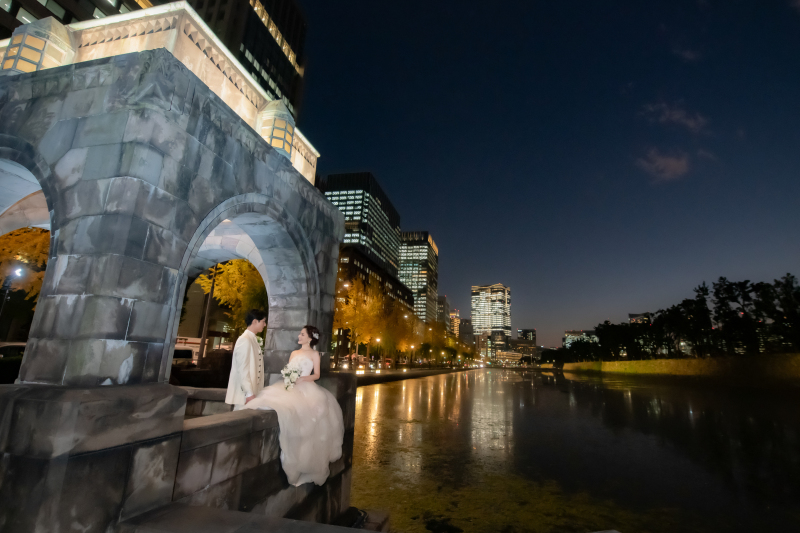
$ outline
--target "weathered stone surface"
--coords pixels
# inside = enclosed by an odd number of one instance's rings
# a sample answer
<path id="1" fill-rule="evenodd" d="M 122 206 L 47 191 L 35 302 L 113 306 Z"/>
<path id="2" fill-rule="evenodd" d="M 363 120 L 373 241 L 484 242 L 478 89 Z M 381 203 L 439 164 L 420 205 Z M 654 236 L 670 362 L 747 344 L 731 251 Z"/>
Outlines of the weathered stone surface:
<path id="1" fill-rule="evenodd" d="M 52 214 L 54 249 L 33 327 L 22 380 L 57 384 L 76 383 L 74 371 L 100 372 L 101 365 L 85 363 L 99 352 L 73 354 L 69 350 L 41 351 L 60 368 L 70 367 L 70 374 L 51 370 L 52 365 L 33 362 L 46 340 L 121 340 L 138 361 L 141 342 L 170 346 L 187 273 L 206 238 L 222 220 L 229 220 L 249 237 L 250 244 L 230 247 L 218 260 L 242 257 L 258 263 L 270 296 L 271 334 L 266 356 L 272 366 L 280 368 L 295 345 L 296 330 L 309 321 L 328 329 L 332 315 L 331 289 L 335 279 L 337 247 L 343 233 L 343 216 L 275 151 L 168 52 L 156 49 L 0 79 L 0 93 L 14 96 L 0 102 L 0 156 L 19 162 L 39 180 Z M 169 350 L 164 350 L 159 366 L 147 355 L 135 382 L 167 379 Z"/>
<path id="2" fill-rule="evenodd" d="M 180 444 L 180 436 L 172 436 L 159 441 L 142 444 L 134 447 L 132 453 L 132 461 L 120 517 L 124 520 L 155 508 L 167 505 L 172 501 L 172 496 L 176 483 L 176 475 Z"/>
<path id="3" fill-rule="evenodd" d="M 45 386 L 24 386 L 0 385 L 0 391 L 14 391 L 1 416 L 4 421 L 8 416 L 7 434 L 0 434 L 0 442 L 5 443 L 0 453 L 49 459 L 67 454 L 84 453 L 178 433 L 182 430 L 186 394 L 179 389 L 168 385 L 148 385 L 83 389 Z"/>
<path id="4" fill-rule="evenodd" d="M 250 237 L 224 249 L 219 261 L 241 257 L 260 263 L 270 299 L 271 322 L 265 357 L 269 368 L 280 369 L 295 346 L 298 329 L 310 321 L 323 329 L 322 343 L 329 342 L 338 245 L 343 235 L 343 217 L 332 205 L 213 93 L 165 50 L 154 50 L 0 78 L 0 157 L 22 165 L 39 183 L 50 213 L 52 250 L 17 387 L 0 387 L 0 525 L 15 531 L 109 531 L 120 520 L 130 519 L 177 498 L 199 505 L 251 510 L 288 488 L 279 461 L 277 416 L 269 411 L 241 411 L 183 421 L 187 393 L 166 385 L 185 284 L 206 238 L 226 219 Z M 341 504 L 328 502 L 349 463 L 349 451 L 330 487 L 314 492 L 316 516 L 328 516 Z M 293 508 L 307 499 L 306 489 L 295 489 Z M 230 522 L 243 532 L 255 522 Z M 165 514 L 160 525 L 148 524 L 149 532 L 168 525 Z M 215 402 L 209 398 L 199 411 L 207 413 Z"/>

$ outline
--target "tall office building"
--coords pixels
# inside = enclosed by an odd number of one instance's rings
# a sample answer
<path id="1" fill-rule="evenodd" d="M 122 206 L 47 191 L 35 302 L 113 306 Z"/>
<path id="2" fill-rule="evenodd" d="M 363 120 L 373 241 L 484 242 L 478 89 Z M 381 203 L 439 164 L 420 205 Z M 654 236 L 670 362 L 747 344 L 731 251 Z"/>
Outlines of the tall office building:
<path id="1" fill-rule="evenodd" d="M 305 18 L 296 0 L 188 0 L 189 4 L 216 35 L 219 40 L 248 71 L 268 95 L 270 100 L 282 101 L 296 120 L 302 92 L 305 59 L 304 47 L 307 25 Z M 138 0 L 0 0 L 0 7 L 6 12 L 0 12 L 0 38 L 8 38 L 17 26 L 52 16 L 63 24 L 101 18 L 168 3 L 164 1 Z"/>
<path id="2" fill-rule="evenodd" d="M 459 318 L 459 331 L 458 336 L 462 343 L 466 344 L 468 346 L 473 346 L 475 342 L 475 338 L 473 332 L 472 322 L 471 319 L 463 318 Z"/>
<path id="3" fill-rule="evenodd" d="M 458 309 L 453 309 L 450 313 L 450 331 L 456 338 L 460 338 L 460 323 L 461 321 L 460 317 L 460 313 Z"/>
<path id="4" fill-rule="evenodd" d="M 400 280 L 413 291 L 414 299 L 415 313 L 422 321 L 431 322 L 437 320 L 438 308 L 437 296 L 438 288 L 438 248 L 427 231 L 401 232 L 400 261 Z"/>
<path id="5" fill-rule="evenodd" d="M 450 307 L 446 295 L 439 295 L 437 301 L 437 321 L 445 324 L 445 328 L 447 332 L 452 332 L 450 317 Z"/>
<path id="6" fill-rule="evenodd" d="M 511 335 L 510 307 L 511 303 L 510 288 L 502 284 L 483 286 L 473 286 L 471 294 L 472 322 L 475 335 L 490 335 L 494 349 L 505 349 L 507 340 Z"/>
<path id="7" fill-rule="evenodd" d="M 532 329 L 518 329 L 518 339 L 532 341 L 535 346 L 536 342 L 536 328 Z"/>
<path id="8" fill-rule="evenodd" d="M 355 173 L 333 174 L 318 179 L 317 186 L 325 195 L 346 217 L 344 244 L 356 246 L 364 251 L 368 257 L 380 265 L 390 276 L 398 277 L 398 270 L 400 246 L 400 216 L 374 176 L 368 172 Z"/>

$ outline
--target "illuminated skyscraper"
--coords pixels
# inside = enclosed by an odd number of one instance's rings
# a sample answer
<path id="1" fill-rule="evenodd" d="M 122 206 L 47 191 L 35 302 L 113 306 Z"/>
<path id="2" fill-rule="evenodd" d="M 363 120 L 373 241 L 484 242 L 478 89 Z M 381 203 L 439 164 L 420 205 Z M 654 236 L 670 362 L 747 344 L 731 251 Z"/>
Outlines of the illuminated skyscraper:
<path id="1" fill-rule="evenodd" d="M 447 332 L 452 332 L 451 322 L 450 317 L 450 307 L 446 295 L 438 295 L 437 312 L 437 321 L 445 324 L 445 328 Z"/>
<path id="2" fill-rule="evenodd" d="M 511 335 L 510 304 L 511 306 L 510 288 L 502 284 L 496 284 L 485 286 L 473 286 L 471 295 L 472 323 L 475 335 L 490 335 L 495 349 L 503 349 L 507 340 Z"/>
<path id="3" fill-rule="evenodd" d="M 398 258 L 400 250 L 400 216 L 374 176 L 368 172 L 333 174 L 319 179 L 317 186 L 325 195 L 345 216 L 345 227 L 346 231 L 343 244 L 358 247 L 390 275 L 394 277 L 398 276 Z M 400 281 L 405 282 L 401 277 Z"/>
<path id="4" fill-rule="evenodd" d="M 401 232 L 400 261 L 400 268 L 399 279 L 413 292 L 415 313 L 420 319 L 426 322 L 431 322 L 437 320 L 438 310 L 438 248 L 427 231 Z"/>
<path id="5" fill-rule="evenodd" d="M 456 338 L 460 338 L 460 321 L 461 323 L 460 313 L 458 309 L 453 309 L 450 313 L 450 331 Z"/>

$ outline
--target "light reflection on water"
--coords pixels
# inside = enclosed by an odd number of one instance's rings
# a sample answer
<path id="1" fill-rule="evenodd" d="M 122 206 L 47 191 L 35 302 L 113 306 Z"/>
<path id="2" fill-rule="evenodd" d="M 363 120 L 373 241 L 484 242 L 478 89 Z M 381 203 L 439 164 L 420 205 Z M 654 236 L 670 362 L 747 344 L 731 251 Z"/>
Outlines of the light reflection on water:
<path id="1" fill-rule="evenodd" d="M 508 481 L 508 494 L 500 494 L 505 484 L 494 485 L 487 499 L 517 500 L 528 515 L 517 520 L 506 511 L 496 519 L 523 531 L 531 516 L 537 519 L 534 502 L 523 502 L 539 488 L 556 486 L 565 499 L 582 493 L 593 506 L 593 513 L 602 514 L 608 502 L 608 522 L 625 519 L 643 530 L 669 531 L 647 515 L 654 509 L 670 508 L 673 525 L 692 525 L 692 530 L 723 531 L 771 530 L 780 527 L 800 530 L 800 416 L 796 407 L 800 396 L 796 390 L 772 391 L 714 388 L 661 380 L 583 378 L 575 375 L 556 376 L 500 370 L 477 370 L 359 388 L 357 393 L 356 446 L 354 457 L 353 504 L 387 508 L 410 531 L 423 523 L 413 517 L 431 508 L 452 517 L 453 523 L 470 532 L 471 521 L 459 522 L 488 488 L 487 475 L 499 475 Z M 586 526 L 576 518 L 573 525 L 561 523 L 559 531 L 577 531 Z M 414 491 L 429 490 L 422 504 L 414 503 Z M 700 519 L 715 525 L 708 529 L 697 527 Z M 471 502 L 454 502 L 462 495 Z M 490 514 L 498 504 L 481 512 Z M 540 524 L 549 523 L 543 514 Z"/>

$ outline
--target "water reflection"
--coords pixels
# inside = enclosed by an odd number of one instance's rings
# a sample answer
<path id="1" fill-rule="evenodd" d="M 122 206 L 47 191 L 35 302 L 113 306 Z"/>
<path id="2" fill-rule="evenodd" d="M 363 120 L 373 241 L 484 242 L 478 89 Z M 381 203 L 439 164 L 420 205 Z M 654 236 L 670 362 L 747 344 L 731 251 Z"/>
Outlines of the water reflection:
<path id="1" fill-rule="evenodd" d="M 610 526 L 621 516 L 635 516 L 639 530 L 669 531 L 647 512 L 668 508 L 677 526 L 710 531 L 797 530 L 800 525 L 800 414 L 796 408 L 800 393 L 792 389 L 777 391 L 701 387 L 694 383 L 633 379 L 608 379 L 495 370 L 478 370 L 358 388 L 353 498 L 389 509 L 409 532 L 417 528 L 420 510 L 412 507 L 416 492 L 425 491 L 423 504 L 462 518 L 483 499 L 494 501 L 482 514 L 500 512 L 498 502 L 516 502 L 525 516 L 514 523 L 507 510 L 495 517 L 522 531 L 527 520 L 546 525 L 549 514 L 565 511 L 546 508 L 540 516 L 532 506 L 536 487 L 550 487 L 557 498 L 583 494 L 592 501 L 591 513 L 602 516 L 608 501 L 608 517 L 597 523 Z M 596 522 L 580 522 L 580 515 L 571 525 L 559 522 L 560 531 L 586 531 Z M 697 525 L 700 517 L 711 524 L 707 530 Z M 491 476 L 501 480 L 488 489 Z M 469 532 L 471 521 L 458 523 Z"/>

